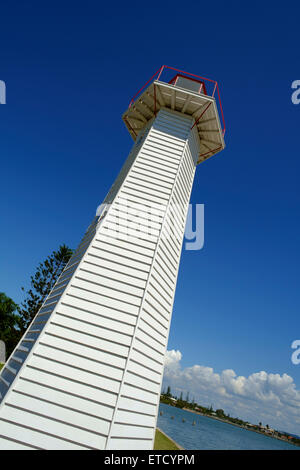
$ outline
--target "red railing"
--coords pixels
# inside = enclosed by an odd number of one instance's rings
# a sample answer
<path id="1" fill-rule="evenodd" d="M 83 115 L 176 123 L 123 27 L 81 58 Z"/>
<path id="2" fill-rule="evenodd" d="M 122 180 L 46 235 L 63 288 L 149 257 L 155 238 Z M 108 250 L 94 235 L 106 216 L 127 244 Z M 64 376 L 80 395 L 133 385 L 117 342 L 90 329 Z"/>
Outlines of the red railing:
<path id="1" fill-rule="evenodd" d="M 130 108 L 137 97 L 144 89 L 148 84 L 155 80 L 160 80 L 160 78 L 165 69 L 176 71 L 177 73 L 176 77 L 173 77 L 169 83 L 174 81 L 178 75 L 189 78 L 189 77 L 193 77 L 199 80 L 200 78 L 200 83 L 203 83 L 203 92 L 209 96 L 214 97 L 217 91 L 216 102 L 218 107 L 221 115 L 222 123 L 222 131 L 224 136 L 226 130 L 223 110 L 221 100 L 219 86 L 217 81 L 207 78 L 186 72 L 169 66 L 163 65 L 158 69 L 155 73 L 138 91 L 133 97 L 129 105 Z M 212 89 L 211 94 L 208 90 Z"/>

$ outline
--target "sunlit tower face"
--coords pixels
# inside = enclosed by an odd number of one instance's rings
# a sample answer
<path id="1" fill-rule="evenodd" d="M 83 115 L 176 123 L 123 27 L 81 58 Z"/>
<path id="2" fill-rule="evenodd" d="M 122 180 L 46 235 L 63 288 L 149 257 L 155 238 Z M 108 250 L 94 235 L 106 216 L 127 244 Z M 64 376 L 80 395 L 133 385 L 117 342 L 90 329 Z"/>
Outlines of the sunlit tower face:
<path id="1" fill-rule="evenodd" d="M 122 117 L 135 143 L 116 180 L 102 204 L 79 246 L 0 375 L 0 423 L 1 427 L 0 448 L 81 449 L 152 449 L 154 439 L 166 350 L 187 212 L 196 166 L 224 148 L 224 135 L 214 94 L 220 95 L 216 82 L 179 73 L 168 82 L 162 80 L 162 72 L 171 69 L 163 66 L 132 101 Z"/>

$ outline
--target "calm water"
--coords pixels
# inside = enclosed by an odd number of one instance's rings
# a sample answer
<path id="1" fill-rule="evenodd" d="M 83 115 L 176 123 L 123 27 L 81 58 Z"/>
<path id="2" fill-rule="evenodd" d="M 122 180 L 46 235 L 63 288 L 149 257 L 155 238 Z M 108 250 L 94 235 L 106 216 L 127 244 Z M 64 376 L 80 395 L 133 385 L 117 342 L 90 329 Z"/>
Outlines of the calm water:
<path id="1" fill-rule="evenodd" d="M 285 442 L 247 430 L 203 416 L 160 403 L 160 410 L 163 414 L 161 417 L 159 413 L 157 426 L 185 449 L 196 450 L 206 449 L 207 450 L 274 450 L 278 449 L 295 450 L 300 450 L 300 448 Z M 192 425 L 193 421 L 197 422 L 195 426 Z M 174 415 L 174 419 L 170 418 Z M 185 422 L 181 421 L 185 418 Z"/>

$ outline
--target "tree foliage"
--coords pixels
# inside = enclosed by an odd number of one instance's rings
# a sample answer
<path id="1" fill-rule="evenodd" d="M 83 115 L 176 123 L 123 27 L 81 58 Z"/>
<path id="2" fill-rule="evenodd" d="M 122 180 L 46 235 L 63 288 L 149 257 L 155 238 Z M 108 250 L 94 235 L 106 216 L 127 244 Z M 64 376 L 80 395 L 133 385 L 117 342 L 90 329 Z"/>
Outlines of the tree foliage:
<path id="1" fill-rule="evenodd" d="M 47 259 L 37 267 L 36 273 L 31 278 L 31 287 L 26 293 L 26 298 L 22 304 L 18 308 L 19 315 L 18 324 L 22 335 L 24 333 L 42 305 L 51 290 L 68 262 L 73 253 L 71 249 L 65 245 L 61 245 L 58 251 L 53 251 L 51 255 L 47 257 Z M 23 286 L 22 289 L 24 291 Z"/>
<path id="2" fill-rule="evenodd" d="M 17 306 L 12 299 L 8 297 L 4 292 L 0 292 L 0 340 L 4 341 L 6 346 L 6 353 L 8 358 L 15 346 L 18 341 L 19 336 L 18 323 L 18 317 L 16 314 L 17 310 Z"/>

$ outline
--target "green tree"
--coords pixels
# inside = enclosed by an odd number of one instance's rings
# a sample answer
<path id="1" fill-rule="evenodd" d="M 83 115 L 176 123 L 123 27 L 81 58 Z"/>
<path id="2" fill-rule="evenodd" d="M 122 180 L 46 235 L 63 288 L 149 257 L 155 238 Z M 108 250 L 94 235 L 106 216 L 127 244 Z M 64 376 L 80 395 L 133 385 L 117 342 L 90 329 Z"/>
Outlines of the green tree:
<path id="1" fill-rule="evenodd" d="M 6 356 L 9 356 L 13 350 L 20 336 L 20 332 L 17 325 L 18 320 L 18 316 L 16 315 L 17 309 L 17 304 L 14 303 L 12 299 L 8 297 L 5 293 L 1 292 L 0 295 L 0 340 L 4 340 L 6 347 Z"/>
<path id="2" fill-rule="evenodd" d="M 168 385 L 166 395 L 167 397 L 171 397 L 172 396 L 171 391 L 170 385 L 169 387 Z"/>
<path id="3" fill-rule="evenodd" d="M 73 253 L 71 249 L 65 245 L 61 245 L 58 251 L 53 251 L 44 262 L 39 264 L 33 277 L 31 275 L 31 288 L 26 292 L 27 296 L 24 302 L 18 308 L 19 316 L 18 323 L 20 330 L 22 336 L 42 305 L 51 290 L 67 264 Z M 24 291 L 23 286 L 22 289 Z"/>

